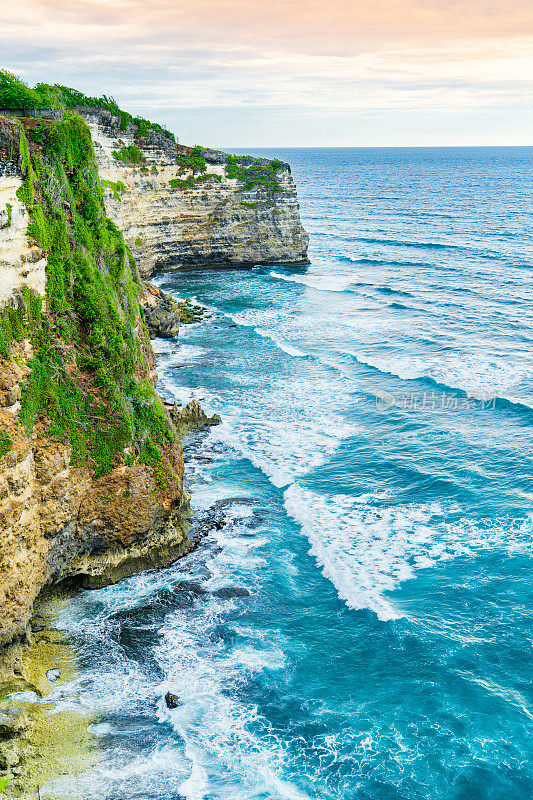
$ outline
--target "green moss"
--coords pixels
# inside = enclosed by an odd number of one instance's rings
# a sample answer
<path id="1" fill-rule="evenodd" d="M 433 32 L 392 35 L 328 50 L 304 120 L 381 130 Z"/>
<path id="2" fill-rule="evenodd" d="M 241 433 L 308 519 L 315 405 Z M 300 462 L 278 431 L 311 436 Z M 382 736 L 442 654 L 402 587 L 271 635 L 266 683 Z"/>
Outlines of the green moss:
<path id="1" fill-rule="evenodd" d="M 7 202 L 6 205 L 6 210 L 7 218 L 6 222 L 1 225 L 0 226 L 0 230 L 9 229 L 7 228 L 11 227 L 12 221 L 12 210 L 13 208 L 11 203 Z"/>
<path id="2" fill-rule="evenodd" d="M 269 161 L 266 165 L 258 161 L 247 167 L 241 162 L 247 157 L 228 155 L 225 169 L 227 178 L 236 179 L 243 183 L 241 191 L 247 191 L 257 187 L 265 189 L 270 194 L 274 194 L 284 191 L 277 178 L 277 172 L 281 169 L 287 169 L 289 166 L 278 160 Z"/>
<path id="3" fill-rule="evenodd" d="M 117 227 L 105 217 L 102 192 L 88 128 L 79 116 L 67 113 L 63 121 L 27 130 L 30 138 L 37 129 L 38 147 L 29 148 L 25 133 L 20 134 L 25 167 L 24 196 L 31 218 L 30 236 L 47 252 L 46 284 L 47 314 L 42 313 L 42 300 L 28 289 L 23 290 L 26 308 L 5 308 L 0 317 L 0 356 L 8 359 L 13 341 L 30 338 L 34 351 L 30 377 L 22 395 L 20 420 L 29 431 L 41 419 L 48 426 L 47 433 L 71 444 L 73 464 L 92 463 L 95 479 L 109 472 L 123 455 L 125 446 L 132 448 L 137 460 L 155 466 L 161 461 L 160 451 L 169 441 L 162 407 L 153 388 L 135 372 L 143 365 L 141 347 L 132 330 L 143 325 L 133 273 L 136 264 Z"/>
<path id="4" fill-rule="evenodd" d="M 145 161 L 145 159 L 141 149 L 135 144 L 133 143 L 128 146 L 122 148 L 118 151 L 113 151 L 113 157 L 127 165 L 136 165 Z"/>
<path id="5" fill-rule="evenodd" d="M 7 454 L 12 448 L 13 444 L 12 440 L 8 434 L 0 430 L 0 458 Z"/>

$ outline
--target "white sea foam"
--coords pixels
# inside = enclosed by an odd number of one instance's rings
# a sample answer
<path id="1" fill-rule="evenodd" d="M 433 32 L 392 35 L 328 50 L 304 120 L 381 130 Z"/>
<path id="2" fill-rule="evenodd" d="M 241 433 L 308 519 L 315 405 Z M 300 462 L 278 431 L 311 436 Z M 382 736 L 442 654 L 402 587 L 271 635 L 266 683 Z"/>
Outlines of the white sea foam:
<path id="1" fill-rule="evenodd" d="M 465 354 L 461 356 L 452 356 L 422 357 L 413 355 L 374 357 L 355 352 L 354 355 L 359 362 L 375 368 L 384 373 L 392 374 L 404 380 L 410 380 L 426 377 L 450 388 L 464 391 L 469 397 L 479 400 L 485 400 L 495 397 L 504 397 L 519 384 L 533 377 L 533 373 L 525 367 L 521 367 L 501 359 L 491 359 Z"/>
<path id="2" fill-rule="evenodd" d="M 283 406 L 276 410 L 275 403 L 276 396 L 273 391 L 273 405 L 270 418 L 264 416 L 255 408 L 246 409 L 246 415 L 225 413 L 223 423 L 211 431 L 212 439 L 223 441 L 245 457 L 266 475 L 274 485 L 280 488 L 293 482 L 295 478 L 324 463 L 338 447 L 343 438 L 354 432 L 353 424 L 347 423 L 332 412 L 319 406 L 313 415 L 313 409 L 291 405 L 291 397 L 286 395 Z"/>
<path id="3" fill-rule="evenodd" d="M 358 276 L 354 273 L 348 274 L 339 274 L 313 275 L 309 274 L 303 275 L 284 275 L 273 271 L 269 274 L 274 278 L 303 285 L 321 291 L 342 292 L 349 288 L 354 282 L 358 280 Z"/>
<path id="4" fill-rule="evenodd" d="M 308 354 L 284 341 L 284 340 L 277 336 L 275 332 L 259 328 L 254 328 L 255 332 L 261 336 L 269 339 L 280 349 L 291 356 L 298 357 L 306 357 Z"/>
<path id="5" fill-rule="evenodd" d="M 183 741 L 185 755 L 189 762 L 189 770 L 178 791 L 188 800 L 205 800 L 209 797 L 222 796 L 227 800 L 267 797 L 277 800 L 311 800 L 307 795 L 281 776 L 287 756 L 281 743 L 273 735 L 264 739 L 253 732 L 253 726 L 260 721 L 256 705 L 240 701 L 238 692 L 228 691 L 246 675 L 258 674 L 266 670 L 279 670 L 285 667 L 284 642 L 279 632 L 233 622 L 231 635 L 238 639 L 229 649 L 217 633 L 224 624 L 228 601 L 212 596 L 198 604 L 191 614 L 179 609 L 166 618 L 156 656 L 166 678 L 159 690 L 161 698 L 169 690 L 179 695 L 182 705 L 174 710 L 167 709 L 163 701 L 158 704 L 161 723 L 170 722 Z M 225 507 L 229 523 L 212 534 L 220 546 L 216 558 L 209 562 L 210 577 L 203 585 L 210 589 L 253 580 L 254 591 L 258 589 L 267 564 L 254 554 L 259 545 L 257 540 L 240 536 L 243 505 L 238 503 Z"/>
<path id="6" fill-rule="evenodd" d="M 361 500 L 347 495 L 320 495 L 293 483 L 285 492 L 285 509 L 299 523 L 324 574 L 334 585 L 340 598 L 352 609 L 371 609 L 383 620 L 395 619 L 403 614 L 385 594 L 399 587 L 402 582 L 415 576 L 415 570 L 431 567 L 440 561 L 493 548 L 500 548 L 512 552 L 533 550 L 531 521 L 504 522 L 479 526 L 465 518 L 451 524 L 446 521 L 446 514 L 458 508 L 444 508 L 436 502 L 395 507 L 382 507 L 375 502 L 377 498 Z"/>
<path id="7" fill-rule="evenodd" d="M 264 796 L 284 800 L 309 800 L 307 795 L 280 777 L 285 757 L 282 747 L 271 740 L 268 745 L 251 732 L 251 727 L 257 720 L 257 710 L 253 705 L 241 703 L 236 695 L 226 691 L 244 670 L 254 672 L 280 667 L 279 658 L 267 638 L 266 631 L 260 641 L 256 630 L 254 646 L 246 645 L 234 648 L 230 659 L 224 656 L 223 648 L 209 643 L 209 633 L 216 630 L 218 619 L 216 606 L 204 606 L 192 619 L 178 612 L 168 623 L 158 650 L 158 660 L 167 675 L 166 684 L 178 692 L 183 705 L 169 714 L 173 726 L 185 743 L 185 752 L 190 761 L 190 774 L 180 787 L 180 792 L 189 800 L 200 800 L 213 795 L 213 787 L 222 787 L 225 800 L 241 800 L 243 796 L 257 798 Z"/>

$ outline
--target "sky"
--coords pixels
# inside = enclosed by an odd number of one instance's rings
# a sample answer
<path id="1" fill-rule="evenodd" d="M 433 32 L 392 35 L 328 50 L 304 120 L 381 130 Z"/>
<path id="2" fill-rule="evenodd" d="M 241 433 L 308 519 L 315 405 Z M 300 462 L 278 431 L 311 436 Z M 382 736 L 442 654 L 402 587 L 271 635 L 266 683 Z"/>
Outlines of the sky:
<path id="1" fill-rule="evenodd" d="M 123 109 L 169 126 L 184 143 L 220 147 L 533 145 L 533 3 L 529 0 L 268 0 L 50 0 L 15 0 L 4 4 L 0 34 L 0 64 L 32 85 L 39 81 L 69 85 L 91 94 L 111 94 Z"/>

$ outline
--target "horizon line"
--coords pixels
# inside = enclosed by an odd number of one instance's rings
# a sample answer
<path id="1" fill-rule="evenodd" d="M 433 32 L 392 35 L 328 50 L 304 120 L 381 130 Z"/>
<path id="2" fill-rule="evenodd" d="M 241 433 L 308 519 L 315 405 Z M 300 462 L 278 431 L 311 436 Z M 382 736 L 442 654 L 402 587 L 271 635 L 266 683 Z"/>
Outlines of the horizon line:
<path id="1" fill-rule="evenodd" d="M 508 148 L 533 149 L 533 144 L 509 144 L 477 145 L 467 144 L 445 145 L 269 145 L 265 144 L 263 145 L 242 145 L 222 146 L 219 148 L 225 151 L 239 149 L 248 149 L 252 150 L 263 149 L 296 149 L 300 150 L 307 149 L 327 149 L 331 150 L 356 149 L 378 150 L 383 149 L 460 149 L 483 149 Z"/>

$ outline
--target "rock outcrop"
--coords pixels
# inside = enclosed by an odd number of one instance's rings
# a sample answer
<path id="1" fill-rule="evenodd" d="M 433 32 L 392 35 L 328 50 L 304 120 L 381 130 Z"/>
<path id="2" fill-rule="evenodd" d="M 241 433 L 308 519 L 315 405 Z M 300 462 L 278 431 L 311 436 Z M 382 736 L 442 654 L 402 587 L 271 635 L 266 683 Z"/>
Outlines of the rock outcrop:
<path id="1" fill-rule="evenodd" d="M 183 435 L 192 429 L 215 426 L 221 423 L 221 417 L 217 414 L 208 417 L 197 400 L 192 400 L 183 407 L 176 403 L 171 406 L 167 406 L 172 420 L 178 431 Z"/>
<path id="2" fill-rule="evenodd" d="M 92 135 L 101 177 L 108 182 L 105 199 L 108 214 L 122 231 L 136 259 L 141 275 L 146 278 L 159 270 L 169 270 L 187 267 L 248 267 L 257 264 L 307 263 L 308 236 L 302 226 L 295 186 L 287 164 L 249 157 L 238 160 L 242 170 L 233 178 L 228 167 L 230 156 L 222 152 L 205 148 L 195 148 L 205 163 L 203 173 L 182 166 L 194 149 L 177 144 L 153 130 L 144 139 L 134 139 L 134 125 L 121 132 L 118 119 L 108 112 L 83 111 Z M 275 166 L 275 187 L 267 186 L 264 181 L 248 181 L 243 173 L 252 166 L 268 171 L 271 165 Z M 136 164 L 126 164 L 112 155 L 134 144 L 140 148 L 143 158 Z"/>
<path id="3" fill-rule="evenodd" d="M 143 286 L 143 292 L 139 299 L 143 309 L 145 321 L 151 338 L 159 337 L 164 338 L 172 338 L 178 335 L 180 324 L 191 324 L 200 321 L 205 313 L 205 308 L 191 302 L 190 297 L 184 302 L 177 301 L 169 294 L 164 292 L 154 284 L 144 281 Z"/>

